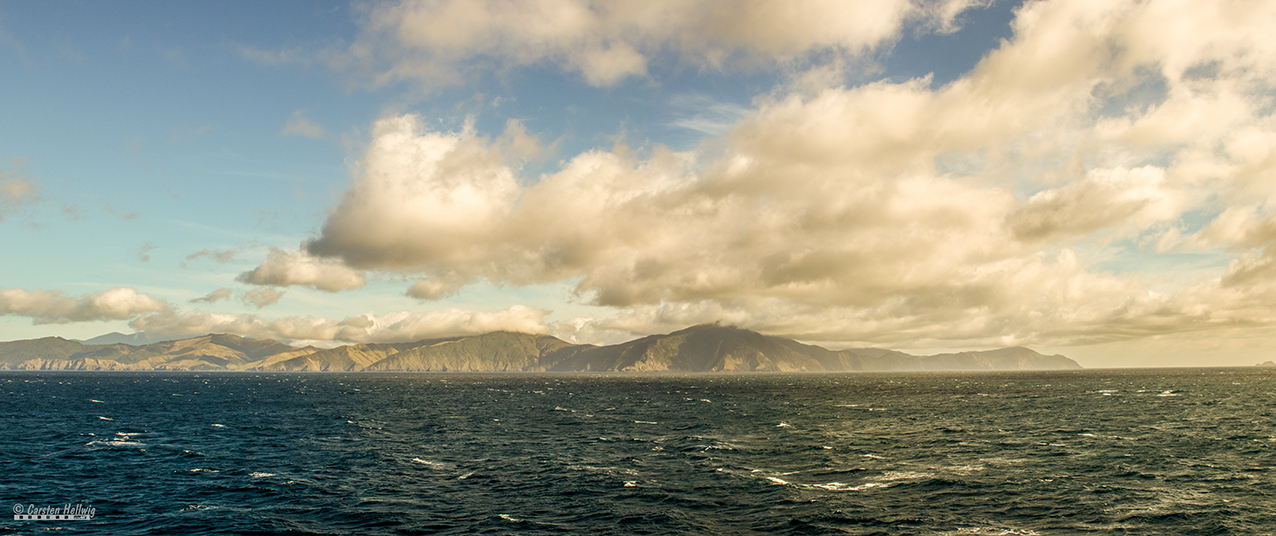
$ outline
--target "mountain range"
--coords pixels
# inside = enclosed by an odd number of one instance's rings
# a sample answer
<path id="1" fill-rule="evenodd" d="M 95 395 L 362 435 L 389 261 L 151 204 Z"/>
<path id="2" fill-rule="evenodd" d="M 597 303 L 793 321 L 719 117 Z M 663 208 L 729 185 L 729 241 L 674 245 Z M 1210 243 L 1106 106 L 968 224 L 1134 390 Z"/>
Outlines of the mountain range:
<path id="1" fill-rule="evenodd" d="M 715 325 L 699 325 L 669 334 L 653 335 L 620 344 L 601 346 L 569 343 L 553 336 L 499 331 L 478 335 L 431 339 L 400 343 L 362 343 L 327 349 L 291 346 L 277 341 L 218 334 L 137 345 L 122 343 L 86 344 L 96 340 L 128 340 L 126 336 L 106 336 L 81 342 L 55 337 L 0 343 L 0 370 L 238 370 L 261 371 L 474 371 L 522 372 L 537 371 L 656 372 L 1004 370 L 1081 369 L 1075 361 L 1060 355 L 1043 355 L 1023 347 L 922 356 L 881 349 L 832 350 L 738 328 Z"/>

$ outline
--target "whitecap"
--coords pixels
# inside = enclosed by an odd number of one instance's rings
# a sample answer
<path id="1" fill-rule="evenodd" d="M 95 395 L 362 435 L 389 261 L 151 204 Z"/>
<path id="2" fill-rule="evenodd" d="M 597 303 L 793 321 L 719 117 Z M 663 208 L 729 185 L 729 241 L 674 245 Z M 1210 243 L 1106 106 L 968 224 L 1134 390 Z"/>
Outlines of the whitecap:
<path id="1" fill-rule="evenodd" d="M 637 485 L 637 481 L 624 481 L 624 487 L 636 487 Z"/>
<path id="2" fill-rule="evenodd" d="M 888 471 L 874 479 L 882 482 L 883 481 L 914 480 L 928 478 L 933 475 L 927 473 L 923 473 L 907 471 Z"/>
<path id="3" fill-rule="evenodd" d="M 272 477 L 277 475 L 272 473 L 260 472 L 253 472 L 248 476 L 255 478 L 259 478 Z"/>
<path id="4" fill-rule="evenodd" d="M 498 517 L 504 520 L 517 523 L 522 521 L 521 519 L 515 518 L 506 514 L 499 514 Z"/>
<path id="5" fill-rule="evenodd" d="M 144 446 L 142 443 L 133 441 L 111 440 L 97 440 L 86 443 L 86 446 L 92 446 L 116 448 L 131 448 Z"/>
<path id="6" fill-rule="evenodd" d="M 789 482 L 779 478 L 775 477 L 767 477 L 767 480 L 779 485 L 789 485 L 790 483 Z"/>
<path id="7" fill-rule="evenodd" d="M 474 474 L 474 472 L 469 472 L 464 474 L 457 477 L 457 480 L 464 480 L 468 478 Z"/>
<path id="8" fill-rule="evenodd" d="M 214 423 L 214 424 L 209 425 L 212 427 L 221 428 L 226 428 L 226 426 L 227 425 Z"/>
<path id="9" fill-rule="evenodd" d="M 971 473 L 980 471 L 984 471 L 987 467 L 980 465 L 963 465 L 959 466 L 951 466 L 945 467 L 942 469 L 959 473 Z"/>
<path id="10" fill-rule="evenodd" d="M 883 487 L 887 484 L 878 483 L 874 482 L 857 485 L 851 485 L 839 482 L 832 482 L 825 484 L 815 484 L 810 487 L 833 491 L 861 491 L 877 487 Z"/>
<path id="11" fill-rule="evenodd" d="M 100 404 L 105 402 L 99 400 L 93 399 L 89 399 L 90 402 L 94 403 L 98 403 Z"/>
<path id="12" fill-rule="evenodd" d="M 660 423 L 653 421 L 641 421 L 635 420 L 634 423 L 639 424 L 644 424 L 655 425 Z"/>
<path id="13" fill-rule="evenodd" d="M 782 422 L 775 426 L 779 428 L 786 427 L 792 427 L 788 423 Z"/>
<path id="14" fill-rule="evenodd" d="M 216 473 L 220 472 L 219 470 L 203 468 L 193 468 L 195 469 L 190 469 L 190 472 L 196 472 L 194 473 L 203 472 L 212 473 Z"/>
<path id="15" fill-rule="evenodd" d="M 995 527 L 966 527 L 964 528 L 959 528 L 955 534 L 970 535 L 1009 536 L 1032 536 L 1040 534 L 1027 529 L 1011 529 Z"/>
<path id="16" fill-rule="evenodd" d="M 114 421 L 114 419 L 105 417 L 103 416 L 98 416 L 97 418 L 101 420 L 108 421 Z"/>

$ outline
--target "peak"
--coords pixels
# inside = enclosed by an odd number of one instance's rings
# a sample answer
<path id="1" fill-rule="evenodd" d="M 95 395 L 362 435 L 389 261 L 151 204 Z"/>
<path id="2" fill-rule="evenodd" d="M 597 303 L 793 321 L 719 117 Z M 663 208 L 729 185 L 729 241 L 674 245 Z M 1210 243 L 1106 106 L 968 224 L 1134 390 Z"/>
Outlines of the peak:
<path id="1" fill-rule="evenodd" d="M 217 333 L 219 334 L 209 334 L 205 336 L 213 340 L 219 339 L 238 340 L 246 340 L 246 338 L 235 334 Z"/>
<path id="2" fill-rule="evenodd" d="M 700 324 L 691 326 L 672 333 L 700 332 L 711 331 L 734 332 L 751 332 L 753 331 L 730 325 L 725 325 L 718 323 L 711 323 L 707 324 Z"/>

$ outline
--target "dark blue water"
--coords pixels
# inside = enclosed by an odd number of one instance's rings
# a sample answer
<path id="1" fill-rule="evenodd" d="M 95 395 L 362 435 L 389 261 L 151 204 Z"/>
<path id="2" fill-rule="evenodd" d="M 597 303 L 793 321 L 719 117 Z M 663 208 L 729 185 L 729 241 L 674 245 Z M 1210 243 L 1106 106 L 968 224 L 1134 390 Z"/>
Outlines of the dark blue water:
<path id="1" fill-rule="evenodd" d="M 0 517 L 0 531 L 135 534 L 1077 534 L 1276 534 L 1276 373 L 1260 369 L 1176 369 L 1060 372 L 695 375 L 112 373 L 0 373 L 0 499 L 25 508 L 78 504 L 95 510 L 90 521 L 19 521 Z"/>

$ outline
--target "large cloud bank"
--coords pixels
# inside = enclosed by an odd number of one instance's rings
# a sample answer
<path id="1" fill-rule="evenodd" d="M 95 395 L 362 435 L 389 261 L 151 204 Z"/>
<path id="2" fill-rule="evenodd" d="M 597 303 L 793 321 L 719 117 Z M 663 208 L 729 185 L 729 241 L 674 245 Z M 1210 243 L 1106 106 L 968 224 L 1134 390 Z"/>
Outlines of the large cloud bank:
<path id="1" fill-rule="evenodd" d="M 793 74 L 723 134 L 688 152 L 657 146 L 600 148 L 566 157 L 555 170 L 525 177 L 518 163 L 538 146 L 515 120 L 502 135 L 436 130 L 428 117 L 391 114 L 373 124 L 353 168 L 353 182 L 313 237 L 296 250 L 272 249 L 261 265 L 238 276 L 241 283 L 271 287 L 304 286 L 327 292 L 357 291 L 371 274 L 410 279 L 405 294 L 426 301 L 449 298 L 468 285 L 487 281 L 497 286 L 568 285 L 579 300 L 614 311 L 612 318 L 546 321 L 551 312 L 518 304 L 490 312 L 450 308 L 327 319 L 184 311 L 128 288 L 75 297 L 52 291 L 0 290 L 0 314 L 28 316 L 38 323 L 127 319 L 135 330 L 174 336 L 221 332 L 298 341 L 390 341 L 508 329 L 599 342 L 718 321 L 811 341 L 921 347 L 1089 344 L 1194 332 L 1238 333 L 1276 323 L 1276 24 L 1276 3 L 1264 0 L 1042 0 L 1025 2 L 1015 13 L 1011 35 L 962 77 L 938 87 L 927 77 L 847 86 L 838 75 L 884 53 L 907 32 L 950 32 L 975 1 L 772 2 L 551 0 L 536 2 L 423 0 L 369 4 L 358 41 L 329 59 L 372 77 L 372 85 L 409 80 L 430 91 L 496 70 L 555 68 L 595 86 L 614 86 L 661 69 L 766 70 Z M 32 198 L 33 184 L 0 175 L 0 217 Z M 245 304 L 270 307 L 284 295 L 272 287 L 241 294 Z M 193 303 L 214 304 L 233 295 L 221 288 Z M 323 134 L 299 126 L 284 133 Z"/>
<path id="2" fill-rule="evenodd" d="M 1013 35 L 964 77 L 935 89 L 927 78 L 771 94 L 712 149 L 679 153 L 662 148 L 595 150 L 567 158 L 558 171 L 536 178 L 520 177 L 508 139 L 432 130 L 416 115 L 391 116 L 375 123 L 351 188 L 304 251 L 288 255 L 330 259 L 352 269 L 416 274 L 410 296 L 437 300 L 476 280 L 511 285 L 571 282 L 582 300 L 616 308 L 620 316 L 578 328 L 648 332 L 716 319 L 813 340 L 990 344 L 1076 344 L 1184 331 L 1269 323 L 1274 311 L 1260 304 L 1276 285 L 1276 120 L 1271 113 L 1276 64 L 1276 5 L 1269 2 L 1093 2 L 1067 0 L 1030 2 L 1017 10 Z M 823 46 L 856 51 L 890 39 L 909 17 L 932 16 L 939 27 L 965 4 L 925 10 L 906 2 L 874 4 L 876 16 L 855 18 L 864 28 L 827 29 L 827 15 L 808 32 L 789 32 L 781 17 L 712 19 L 717 3 L 579 5 L 570 2 L 518 4 L 533 21 L 519 27 L 492 3 L 420 2 L 375 9 L 370 27 L 403 43 L 401 68 L 443 69 L 475 54 L 516 64 L 550 61 L 602 85 L 642 71 L 641 43 L 716 65 L 724 58 L 786 60 Z M 1098 267 L 1098 263 L 1144 251 L 1208 253 L 1234 259 L 1228 268 L 1164 278 Z M 639 54 L 630 67 L 593 70 L 590 53 Z M 426 31 L 446 21 L 463 21 L 500 40 Z M 1213 222 L 1189 226 L 1187 214 Z M 583 25 L 558 27 L 558 16 Z M 642 25 L 670 16 L 677 23 Z"/>

